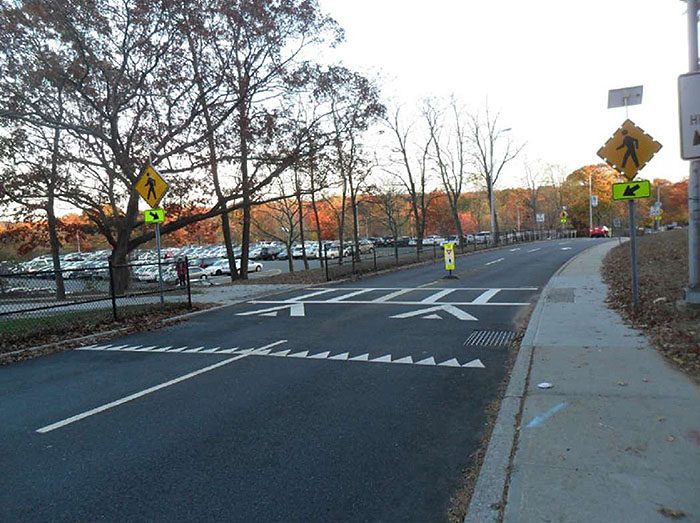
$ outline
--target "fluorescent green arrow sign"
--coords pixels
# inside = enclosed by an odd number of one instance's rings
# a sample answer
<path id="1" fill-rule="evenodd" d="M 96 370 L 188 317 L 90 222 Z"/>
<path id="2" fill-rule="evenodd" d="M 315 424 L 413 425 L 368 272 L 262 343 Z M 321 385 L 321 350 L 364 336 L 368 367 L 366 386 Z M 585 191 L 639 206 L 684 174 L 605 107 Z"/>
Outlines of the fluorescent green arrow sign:
<path id="1" fill-rule="evenodd" d="M 165 214 L 164 209 L 160 208 L 155 209 L 151 209 L 144 212 L 144 219 L 145 223 L 161 223 L 165 221 Z"/>
<path id="2" fill-rule="evenodd" d="M 625 200 L 645 198 L 649 198 L 651 195 L 651 183 L 647 180 L 640 180 L 637 181 L 613 184 L 613 200 Z"/>

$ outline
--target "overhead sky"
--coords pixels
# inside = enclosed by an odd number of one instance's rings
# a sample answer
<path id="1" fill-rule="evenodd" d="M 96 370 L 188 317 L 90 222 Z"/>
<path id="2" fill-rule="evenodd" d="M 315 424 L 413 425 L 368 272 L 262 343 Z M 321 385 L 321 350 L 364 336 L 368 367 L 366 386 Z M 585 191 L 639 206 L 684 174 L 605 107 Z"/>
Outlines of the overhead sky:
<path id="1" fill-rule="evenodd" d="M 524 158 L 563 165 L 568 171 L 600 161 L 595 153 L 625 120 L 625 108 L 607 109 L 607 90 L 643 84 L 643 104 L 629 107 L 629 118 L 662 144 L 663 148 L 640 173 L 640 179 L 661 177 L 677 181 L 688 175 L 688 163 L 680 159 L 678 128 L 677 76 L 688 71 L 687 25 L 684 2 L 677 0 L 587 0 L 579 2 L 548 0 L 319 0 L 323 10 L 335 18 L 346 31 L 346 41 L 331 55 L 349 67 L 379 78 L 386 99 L 409 105 L 431 95 L 446 96 L 453 94 L 473 111 L 488 105 L 501 113 L 503 127 L 510 127 L 515 140 L 527 143 Z M 519 186 L 521 166 L 517 161 L 505 172 L 500 186 Z"/>

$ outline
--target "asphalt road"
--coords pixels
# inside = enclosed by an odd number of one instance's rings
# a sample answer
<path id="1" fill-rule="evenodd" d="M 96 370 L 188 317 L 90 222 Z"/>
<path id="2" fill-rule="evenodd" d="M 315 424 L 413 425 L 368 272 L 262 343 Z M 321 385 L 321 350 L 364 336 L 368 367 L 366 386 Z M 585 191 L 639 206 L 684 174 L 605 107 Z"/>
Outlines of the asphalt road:
<path id="1" fill-rule="evenodd" d="M 550 276 L 567 260 L 597 240 L 581 239 L 526 244 L 459 258 L 456 280 L 447 280 L 439 263 L 341 284 L 296 291 L 207 313 L 169 328 L 121 337 L 103 346 L 63 352 L 0 369 L 0 451 L 3 473 L 0 477 L 0 520 L 7 521 L 363 521 L 446 521 L 451 497 L 462 484 L 462 472 L 483 435 L 485 412 L 505 374 L 506 348 L 495 344 L 464 346 L 475 330 L 514 332 Z"/>

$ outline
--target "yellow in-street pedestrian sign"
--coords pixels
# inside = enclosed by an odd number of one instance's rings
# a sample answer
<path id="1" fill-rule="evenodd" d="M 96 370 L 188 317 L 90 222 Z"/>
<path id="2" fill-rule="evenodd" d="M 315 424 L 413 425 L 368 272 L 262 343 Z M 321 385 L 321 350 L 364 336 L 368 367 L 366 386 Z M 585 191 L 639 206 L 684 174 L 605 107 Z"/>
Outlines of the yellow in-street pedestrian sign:
<path id="1" fill-rule="evenodd" d="M 613 184 L 613 200 L 628 200 L 644 198 L 649 198 L 651 195 L 651 183 L 647 180 L 639 180 L 637 181 Z"/>
<path id="2" fill-rule="evenodd" d="M 445 243 L 444 246 L 444 256 L 445 270 L 450 271 L 455 270 L 455 260 L 454 243 Z"/>
<path id="3" fill-rule="evenodd" d="M 622 125 L 596 154 L 631 181 L 636 175 L 663 146 L 628 119 Z"/>
<path id="4" fill-rule="evenodd" d="M 155 208 L 159 203 L 169 188 L 169 185 L 153 167 L 148 163 L 141 173 L 135 185 L 135 189 L 144 200 L 148 203 L 150 207 Z"/>
<path id="5" fill-rule="evenodd" d="M 155 209 L 151 209 L 143 212 L 144 218 L 144 223 L 163 223 L 165 220 L 165 214 L 164 209 L 160 208 Z"/>

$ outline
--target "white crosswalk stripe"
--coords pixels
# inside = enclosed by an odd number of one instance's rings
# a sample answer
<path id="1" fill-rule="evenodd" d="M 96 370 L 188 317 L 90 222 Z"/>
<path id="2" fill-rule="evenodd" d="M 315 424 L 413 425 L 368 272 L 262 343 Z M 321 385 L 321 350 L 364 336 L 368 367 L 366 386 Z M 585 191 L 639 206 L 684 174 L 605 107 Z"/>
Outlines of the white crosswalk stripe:
<path id="1" fill-rule="evenodd" d="M 204 355 L 245 354 L 251 353 L 251 356 L 266 356 L 282 358 L 291 358 L 317 360 L 328 360 L 415 365 L 428 366 L 481 369 L 486 368 L 480 359 L 474 359 L 462 364 L 456 357 L 438 362 L 433 355 L 415 362 L 411 355 L 394 358 L 393 354 L 385 354 L 372 358 L 367 352 L 351 357 L 349 352 L 345 352 L 334 354 L 330 351 L 312 352 L 308 350 L 300 351 L 295 351 L 288 349 L 273 352 L 271 348 L 252 349 L 228 348 L 215 347 L 208 349 L 202 346 L 191 349 L 185 346 L 172 349 L 172 346 L 161 347 L 157 346 L 125 345 L 104 345 L 100 346 L 88 346 L 76 348 L 75 350 L 84 351 L 129 352 L 171 354 L 175 353 Z"/>

